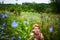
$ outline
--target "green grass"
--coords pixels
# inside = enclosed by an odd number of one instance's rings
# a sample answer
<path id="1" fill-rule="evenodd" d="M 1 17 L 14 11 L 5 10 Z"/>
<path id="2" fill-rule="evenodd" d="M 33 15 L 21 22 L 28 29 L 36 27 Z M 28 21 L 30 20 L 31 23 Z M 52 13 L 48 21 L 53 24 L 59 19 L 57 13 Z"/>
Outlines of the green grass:
<path id="1" fill-rule="evenodd" d="M 55 14 L 42 13 L 42 14 L 37 13 L 33 12 L 21 12 L 21 14 L 20 15 L 16 15 L 13 13 L 8 14 L 8 16 L 5 21 L 7 22 L 7 27 L 6 25 L 5 30 L 9 30 L 7 31 L 9 32 L 5 31 L 5 34 L 3 35 L 9 34 L 9 39 L 7 40 L 10 40 L 13 35 L 14 37 L 15 35 L 16 39 L 17 40 L 17 37 L 20 36 L 21 36 L 21 40 L 29 40 L 29 36 L 32 30 L 32 25 L 36 23 L 37 24 L 39 24 L 41 32 L 45 35 L 44 36 L 45 40 L 49 40 L 53 39 L 54 40 L 58 40 L 59 38 L 58 34 L 59 36 L 58 32 L 59 34 L 60 31 L 57 30 L 59 30 L 58 26 L 60 26 L 59 20 L 60 20 L 59 17 L 60 19 L 60 16 Z M 15 20 L 16 20 L 18 24 L 18 27 L 15 28 L 11 27 L 11 23 Z M 49 29 L 51 26 L 54 27 L 54 32 L 52 33 L 50 33 Z M 25 19 L 26 20 L 28 21 L 28 24 L 24 24 Z M 53 38 L 50 37 L 54 36 L 53 37 Z"/>

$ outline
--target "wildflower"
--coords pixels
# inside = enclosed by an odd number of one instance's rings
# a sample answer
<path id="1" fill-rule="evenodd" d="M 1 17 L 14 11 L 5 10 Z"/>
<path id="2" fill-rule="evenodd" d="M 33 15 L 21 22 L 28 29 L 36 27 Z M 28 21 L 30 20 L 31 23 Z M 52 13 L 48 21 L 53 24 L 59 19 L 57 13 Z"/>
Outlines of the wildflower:
<path id="1" fill-rule="evenodd" d="M 18 26 L 18 23 L 15 21 L 13 21 L 11 25 L 14 29 L 15 28 Z"/>
<path id="2" fill-rule="evenodd" d="M 24 23 L 25 24 L 29 24 L 29 22 L 25 20 Z"/>
<path id="3" fill-rule="evenodd" d="M 7 16 L 7 14 L 2 14 L 2 18 L 6 18 Z"/>
<path id="4" fill-rule="evenodd" d="M 22 37 L 18 36 L 18 40 L 21 40 L 21 38 Z"/>
<path id="5" fill-rule="evenodd" d="M 6 26 L 6 22 L 4 22 L 2 26 Z"/>
<path id="6" fill-rule="evenodd" d="M 11 39 L 11 40 L 15 40 L 15 39 L 14 35 Z"/>
<path id="7" fill-rule="evenodd" d="M 49 27 L 49 31 L 52 32 L 54 32 L 52 31 L 54 30 L 52 26 L 50 29 Z"/>

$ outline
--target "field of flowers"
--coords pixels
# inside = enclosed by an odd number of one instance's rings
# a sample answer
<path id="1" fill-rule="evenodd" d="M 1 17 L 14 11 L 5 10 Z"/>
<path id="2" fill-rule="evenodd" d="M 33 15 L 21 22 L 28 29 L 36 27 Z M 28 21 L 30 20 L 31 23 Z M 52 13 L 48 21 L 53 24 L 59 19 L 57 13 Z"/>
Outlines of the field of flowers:
<path id="1" fill-rule="evenodd" d="M 45 40 L 60 40 L 60 16 L 58 14 L 54 14 L 48 13 L 50 14 L 46 13 L 39 13 L 41 14 L 34 12 L 21 12 L 20 16 L 19 14 L 15 14 L 11 12 L 7 12 L 5 13 L 0 13 L 0 39 L 3 40 L 29 40 L 30 34 L 32 31 L 32 25 L 36 23 L 37 24 L 39 24 L 41 32 L 43 33 L 44 37 Z"/>

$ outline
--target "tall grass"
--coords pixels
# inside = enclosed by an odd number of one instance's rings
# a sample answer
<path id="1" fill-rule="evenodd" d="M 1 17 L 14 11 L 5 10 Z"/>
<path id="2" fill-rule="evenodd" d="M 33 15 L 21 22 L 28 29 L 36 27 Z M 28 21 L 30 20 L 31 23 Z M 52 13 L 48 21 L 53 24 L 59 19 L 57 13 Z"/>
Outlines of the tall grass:
<path id="1" fill-rule="evenodd" d="M 37 24 L 39 24 L 41 32 L 43 33 L 44 37 L 45 40 L 59 40 L 60 39 L 59 36 L 60 38 L 59 34 L 60 36 L 59 32 L 60 34 L 59 28 L 60 30 L 60 16 L 55 14 L 42 13 L 42 14 L 37 13 L 33 12 L 21 12 L 21 14 L 20 15 L 16 15 L 13 13 L 7 13 L 7 15 L 8 15 L 6 19 L 3 20 L 2 18 L 1 21 L 2 22 L 5 20 L 7 24 L 5 28 L 4 26 L 4 34 L 3 35 L 1 33 L 1 37 L 4 35 L 4 39 L 3 40 L 7 39 L 5 40 L 11 40 L 11 39 L 13 36 L 17 38 L 15 39 L 17 40 L 18 36 L 22 37 L 21 38 L 21 40 L 29 40 L 29 37 L 31 36 L 29 36 L 32 31 L 32 25 L 36 23 Z M 18 26 L 14 28 L 14 27 L 11 26 L 11 25 L 13 21 L 16 21 L 18 24 Z M 7 34 L 9 35 L 8 39 L 5 38 L 6 33 Z M 49 29 L 52 27 L 53 29 L 53 31 L 51 33 Z M 2 23 L 1 22 L 1 24 L 2 24 Z"/>

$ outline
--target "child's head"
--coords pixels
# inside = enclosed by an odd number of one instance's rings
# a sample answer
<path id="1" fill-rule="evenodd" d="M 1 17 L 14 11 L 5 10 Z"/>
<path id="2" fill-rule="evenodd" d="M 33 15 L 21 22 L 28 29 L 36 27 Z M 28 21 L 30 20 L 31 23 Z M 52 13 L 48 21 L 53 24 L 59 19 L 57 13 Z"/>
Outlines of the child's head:
<path id="1" fill-rule="evenodd" d="M 33 29 L 36 27 L 40 28 L 38 24 L 34 24 L 33 27 Z"/>
<path id="2" fill-rule="evenodd" d="M 33 27 L 33 31 L 35 34 L 39 34 L 40 30 L 40 28 L 38 24 L 34 24 Z"/>

